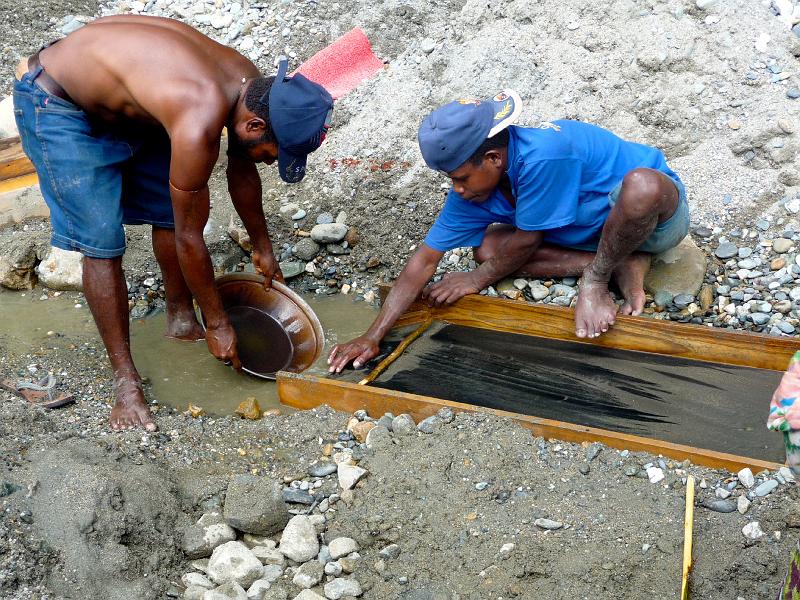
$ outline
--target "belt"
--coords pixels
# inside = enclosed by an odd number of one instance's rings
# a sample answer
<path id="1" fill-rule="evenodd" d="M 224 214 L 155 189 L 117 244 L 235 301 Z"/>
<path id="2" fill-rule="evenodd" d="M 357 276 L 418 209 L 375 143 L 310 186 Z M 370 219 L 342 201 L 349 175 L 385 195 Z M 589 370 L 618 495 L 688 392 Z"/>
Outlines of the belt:
<path id="1" fill-rule="evenodd" d="M 28 71 L 33 72 L 42 67 L 40 72 L 36 79 L 36 83 L 41 89 L 47 93 L 72 103 L 74 102 L 64 88 L 59 84 L 45 71 L 40 62 L 38 51 L 28 59 Z"/>

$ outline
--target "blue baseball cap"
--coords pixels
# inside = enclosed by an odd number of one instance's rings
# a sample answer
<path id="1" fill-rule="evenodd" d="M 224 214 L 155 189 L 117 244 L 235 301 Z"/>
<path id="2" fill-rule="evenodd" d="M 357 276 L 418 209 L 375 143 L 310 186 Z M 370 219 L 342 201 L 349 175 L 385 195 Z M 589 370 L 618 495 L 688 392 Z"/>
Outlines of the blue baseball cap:
<path id="1" fill-rule="evenodd" d="M 423 120 L 418 133 L 418 141 L 424 160 L 430 168 L 447 174 L 457 169 L 473 155 L 483 142 L 515 122 L 522 109 L 522 100 L 514 90 L 507 89 L 486 100 L 464 99 L 458 100 L 445 105 L 432 112 Z"/>
<path id="2" fill-rule="evenodd" d="M 334 101 L 331 96 L 323 87 L 300 74 L 287 77 L 288 59 L 280 56 L 277 75 L 268 93 L 261 99 L 262 103 L 268 102 L 271 125 L 279 146 L 278 165 L 280 177 L 288 183 L 300 182 L 305 175 L 307 155 L 319 148 L 330 126 Z"/>

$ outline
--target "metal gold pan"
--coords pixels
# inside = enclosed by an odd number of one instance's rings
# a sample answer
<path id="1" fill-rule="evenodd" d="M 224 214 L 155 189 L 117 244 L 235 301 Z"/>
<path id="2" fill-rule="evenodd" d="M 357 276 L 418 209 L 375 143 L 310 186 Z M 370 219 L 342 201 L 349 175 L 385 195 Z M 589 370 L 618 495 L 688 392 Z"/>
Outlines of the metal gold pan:
<path id="1" fill-rule="evenodd" d="M 275 374 L 281 370 L 300 372 L 311 366 L 321 353 L 324 346 L 324 334 L 321 324 L 309 305 L 286 285 L 273 281 L 272 289 L 268 291 L 263 289 L 263 277 L 255 274 L 236 273 L 220 276 L 216 282 L 225 310 L 237 335 L 239 357 L 245 372 L 266 379 L 275 379 Z"/>

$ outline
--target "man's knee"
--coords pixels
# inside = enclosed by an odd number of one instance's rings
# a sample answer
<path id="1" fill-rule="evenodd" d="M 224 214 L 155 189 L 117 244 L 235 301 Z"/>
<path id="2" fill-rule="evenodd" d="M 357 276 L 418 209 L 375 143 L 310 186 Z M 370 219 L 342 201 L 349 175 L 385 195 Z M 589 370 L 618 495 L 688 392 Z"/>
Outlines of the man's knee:
<path id="1" fill-rule="evenodd" d="M 478 247 L 473 247 L 473 254 L 474 258 L 477 263 L 482 263 L 487 261 L 491 259 L 494 255 L 494 248 L 489 248 L 490 244 L 485 243 Z"/>
<path id="2" fill-rule="evenodd" d="M 623 179 L 621 192 L 618 203 L 628 218 L 637 219 L 659 214 L 665 209 L 665 204 L 670 203 L 670 197 L 672 193 L 677 197 L 677 191 L 671 182 L 666 181 L 667 177 L 658 171 L 647 168 L 636 168 L 626 174 Z"/>

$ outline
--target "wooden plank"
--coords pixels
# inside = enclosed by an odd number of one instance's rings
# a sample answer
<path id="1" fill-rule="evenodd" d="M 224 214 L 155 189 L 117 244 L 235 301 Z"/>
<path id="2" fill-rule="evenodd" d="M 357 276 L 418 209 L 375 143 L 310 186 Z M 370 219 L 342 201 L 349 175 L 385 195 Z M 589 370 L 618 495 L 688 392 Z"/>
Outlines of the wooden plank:
<path id="1" fill-rule="evenodd" d="M 277 376 L 278 393 L 281 403 L 302 410 L 314 408 L 324 403 L 338 410 L 351 413 L 364 408 L 371 416 L 378 417 L 386 412 L 410 414 L 418 421 L 434 414 L 444 407 L 448 407 L 457 412 L 483 412 L 502 417 L 511 418 L 532 431 L 534 435 L 577 443 L 597 441 L 621 450 L 640 451 L 663 455 L 676 460 L 689 460 L 696 464 L 716 468 L 723 468 L 735 472 L 745 467 L 751 468 L 755 472 L 765 469 L 775 470 L 782 466 L 777 463 L 666 442 L 658 440 L 505 411 L 491 409 L 435 398 L 368 386 L 362 386 L 354 383 L 280 371 Z"/>
<path id="2" fill-rule="evenodd" d="M 38 184 L 38 177 L 35 172 L 30 174 L 4 180 L 0 179 L 0 194 L 2 194 L 16 190 L 21 188 L 33 186 Z"/>
<path id="3" fill-rule="evenodd" d="M 574 311 L 571 309 L 469 294 L 451 306 L 439 308 L 432 308 L 417 300 L 406 313 L 417 316 L 427 314 L 428 318 L 466 326 L 571 341 L 599 346 L 681 357 L 711 362 L 784 371 L 788 365 L 790 358 L 800 347 L 800 343 L 795 339 L 745 332 L 735 332 L 706 326 L 682 324 L 649 318 L 618 315 L 614 326 L 605 334 L 593 339 L 577 338 L 574 333 Z M 381 288 L 382 296 L 387 292 Z"/>
<path id="4" fill-rule="evenodd" d="M 427 319 L 411 333 L 383 360 L 365 377 L 359 381 L 359 385 L 366 385 L 373 381 L 395 361 L 405 350 L 408 346 L 428 329 L 433 321 Z"/>
<path id="5" fill-rule="evenodd" d="M 0 140 L 0 181 L 11 179 L 34 173 L 35 168 L 23 151 L 19 136 Z"/>

